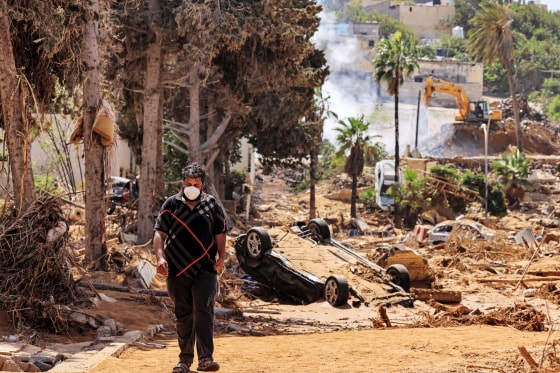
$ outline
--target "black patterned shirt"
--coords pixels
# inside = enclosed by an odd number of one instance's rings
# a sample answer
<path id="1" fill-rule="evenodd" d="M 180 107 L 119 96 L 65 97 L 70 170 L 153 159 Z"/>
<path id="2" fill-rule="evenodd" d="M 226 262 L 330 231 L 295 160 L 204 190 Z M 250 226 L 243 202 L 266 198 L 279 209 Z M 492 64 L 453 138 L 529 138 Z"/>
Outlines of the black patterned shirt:
<path id="1" fill-rule="evenodd" d="M 206 271 L 215 272 L 213 267 L 216 261 L 217 245 L 214 236 L 226 232 L 227 226 L 224 212 L 214 196 L 202 192 L 200 202 L 192 209 L 183 201 L 182 192 L 168 198 L 163 204 L 154 225 L 154 229 L 167 234 L 164 246 L 165 258 L 168 263 L 170 276 L 176 276 L 185 275 L 189 277 L 195 276 L 201 269 Z"/>

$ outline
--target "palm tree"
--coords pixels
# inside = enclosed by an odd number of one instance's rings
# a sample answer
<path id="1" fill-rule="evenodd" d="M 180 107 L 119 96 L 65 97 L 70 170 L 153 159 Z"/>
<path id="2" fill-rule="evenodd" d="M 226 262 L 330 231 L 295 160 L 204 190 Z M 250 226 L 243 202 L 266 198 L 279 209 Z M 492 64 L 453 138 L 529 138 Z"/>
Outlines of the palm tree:
<path id="1" fill-rule="evenodd" d="M 516 96 L 515 80 L 510 61 L 514 58 L 515 54 L 512 26 L 513 18 L 509 8 L 505 5 L 486 1 L 481 4 L 481 9 L 469 22 L 472 26 L 467 43 L 467 50 L 473 59 L 477 61 L 481 61 L 485 64 L 491 64 L 497 60 L 505 66 L 512 103 L 515 123 L 516 127 L 517 147 L 521 153 L 523 150 L 523 144 L 518 102 Z"/>
<path id="2" fill-rule="evenodd" d="M 319 155 L 322 144 L 322 139 L 324 122 L 326 118 L 331 117 L 338 118 L 336 114 L 329 109 L 329 101 L 330 97 L 323 96 L 322 89 L 319 87 L 314 89 L 314 111 L 308 116 L 309 130 L 313 140 L 310 147 L 310 198 L 309 219 L 316 218 L 316 182 L 320 179 L 319 164 Z"/>
<path id="3" fill-rule="evenodd" d="M 376 47 L 377 55 L 373 62 L 375 69 L 375 79 L 378 83 L 382 81 L 388 84 L 388 90 L 389 95 L 394 96 L 395 106 L 395 176 L 397 181 L 399 174 L 399 116 L 398 112 L 399 94 L 399 87 L 404 83 L 404 75 L 409 76 L 419 68 L 416 57 L 416 47 L 411 43 L 404 39 L 401 32 L 396 32 L 388 38 L 382 40 Z"/>
<path id="4" fill-rule="evenodd" d="M 344 172 L 352 177 L 351 214 L 351 218 L 356 218 L 357 181 L 357 179 L 363 172 L 365 160 L 364 153 L 364 149 L 370 138 L 367 133 L 370 123 L 364 122 L 363 117 L 357 118 L 349 117 L 347 121 L 339 120 L 340 127 L 333 128 L 338 132 L 336 139 L 340 145 L 339 153 L 347 153 L 349 150 L 349 155 L 346 160 L 344 168 Z"/>

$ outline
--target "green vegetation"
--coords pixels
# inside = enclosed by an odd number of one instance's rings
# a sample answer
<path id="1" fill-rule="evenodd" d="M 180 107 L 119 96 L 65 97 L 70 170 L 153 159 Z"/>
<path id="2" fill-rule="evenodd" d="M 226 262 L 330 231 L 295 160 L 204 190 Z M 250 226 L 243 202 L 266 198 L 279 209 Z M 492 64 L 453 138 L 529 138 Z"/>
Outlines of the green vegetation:
<path id="1" fill-rule="evenodd" d="M 65 192 L 57 183 L 57 176 L 53 174 L 45 174 L 47 175 L 36 174 L 34 176 L 35 190 L 38 192 L 47 192 L 52 195 L 59 196 L 63 196 Z"/>
<path id="2" fill-rule="evenodd" d="M 403 171 L 402 183 L 396 183 L 390 186 L 387 192 L 394 197 L 396 209 L 399 211 L 399 215 L 402 219 L 405 226 L 411 227 L 415 225 L 419 215 L 429 207 L 429 196 L 428 189 L 426 185 L 426 179 L 420 178 L 417 171 L 407 169 Z"/>
<path id="3" fill-rule="evenodd" d="M 390 158 L 386 148 L 385 143 L 381 142 L 376 142 L 371 145 L 367 143 L 364 150 L 365 152 L 365 161 L 367 166 L 374 167 L 379 161 Z"/>
<path id="4" fill-rule="evenodd" d="M 404 225 L 410 227 L 414 226 L 423 212 L 433 209 L 438 211 L 447 210 L 456 215 L 466 213 L 474 198 L 478 202 L 484 204 L 485 190 L 485 178 L 484 174 L 467 171 L 462 174 L 454 168 L 443 166 L 436 166 L 431 168 L 429 174 L 425 177 L 420 177 L 418 172 L 410 169 L 405 170 L 403 174 L 403 182 L 394 184 L 389 188 L 389 192 L 395 199 L 395 203 L 398 209 Z M 488 212 L 494 216 L 504 216 L 507 212 L 504 193 L 506 189 L 502 189 L 502 183 L 492 179 L 489 183 L 488 206 Z"/>
<path id="5" fill-rule="evenodd" d="M 383 37 L 386 38 L 398 32 L 404 35 L 406 39 L 418 41 L 418 39 L 412 30 L 407 26 L 391 17 L 374 12 L 369 12 L 362 9 L 362 5 L 360 0 L 352 0 L 335 12 L 337 21 L 342 23 L 359 22 L 377 22 L 381 23 L 381 32 Z"/>
<path id="6" fill-rule="evenodd" d="M 525 192 L 523 186 L 531 186 L 531 183 L 527 179 L 530 173 L 530 158 L 526 157 L 519 149 L 516 149 L 512 154 L 501 154 L 501 160 L 499 160 L 492 162 L 493 171 L 498 177 L 498 181 L 503 187 L 503 191 L 507 199 L 509 208 L 517 207 L 523 199 Z"/>
<path id="7" fill-rule="evenodd" d="M 462 185 L 466 188 L 473 191 L 478 193 L 481 196 L 480 201 L 485 193 L 485 178 L 484 174 L 480 173 L 476 174 L 469 170 L 467 170 L 462 177 Z"/>
<path id="8" fill-rule="evenodd" d="M 369 187 L 360 193 L 359 194 L 359 198 L 362 203 L 364 207 L 367 211 L 374 211 L 377 207 L 375 200 L 376 198 L 376 194 L 374 188 Z"/>

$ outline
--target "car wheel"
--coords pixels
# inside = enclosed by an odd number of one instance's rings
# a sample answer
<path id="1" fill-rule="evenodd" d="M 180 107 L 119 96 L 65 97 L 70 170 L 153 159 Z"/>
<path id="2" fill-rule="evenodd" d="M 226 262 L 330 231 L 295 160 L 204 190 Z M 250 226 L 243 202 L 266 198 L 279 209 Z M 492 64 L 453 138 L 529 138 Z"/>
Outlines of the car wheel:
<path id="1" fill-rule="evenodd" d="M 331 306 L 336 307 L 346 304 L 349 297 L 349 288 L 347 280 L 343 277 L 334 275 L 327 278 L 324 287 L 324 296 L 326 300 Z"/>
<path id="2" fill-rule="evenodd" d="M 386 272 L 391 282 L 399 286 L 408 293 L 410 290 L 410 275 L 407 269 L 404 265 L 400 264 L 394 264 L 386 268 Z"/>
<path id="3" fill-rule="evenodd" d="M 328 240 L 331 238 L 330 231 L 328 224 L 324 219 L 320 218 L 315 218 L 310 220 L 308 224 L 308 228 L 311 233 L 312 238 L 318 241 L 324 240 Z"/>
<path id="4" fill-rule="evenodd" d="M 248 230 L 247 234 L 246 243 L 246 252 L 248 259 L 259 261 L 262 259 L 266 251 L 270 250 L 272 248 L 271 239 L 269 234 L 264 228 L 260 227 L 255 227 Z"/>

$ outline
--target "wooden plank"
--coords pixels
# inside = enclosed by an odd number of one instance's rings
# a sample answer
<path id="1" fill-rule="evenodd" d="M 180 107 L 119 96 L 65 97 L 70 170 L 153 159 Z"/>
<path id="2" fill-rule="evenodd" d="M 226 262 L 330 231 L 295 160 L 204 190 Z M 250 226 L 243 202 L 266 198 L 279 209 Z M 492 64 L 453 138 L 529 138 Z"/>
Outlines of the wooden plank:
<path id="1" fill-rule="evenodd" d="M 462 294 L 458 291 L 451 291 L 430 289 L 426 289 L 412 288 L 409 292 L 418 300 L 425 301 L 434 300 L 441 303 L 461 303 L 462 299 Z"/>
<path id="2" fill-rule="evenodd" d="M 538 368 L 538 364 L 536 362 L 529 353 L 524 346 L 519 346 L 518 349 L 528 364 L 534 369 Z"/>
<path id="3" fill-rule="evenodd" d="M 157 272 L 155 266 L 149 262 L 141 258 L 136 268 L 138 274 L 141 279 L 142 285 L 148 290 Z"/>
<path id="4" fill-rule="evenodd" d="M 521 281 L 524 282 L 537 282 L 541 281 L 545 282 L 550 281 L 560 281 L 560 276 L 547 276 L 549 277 L 544 276 L 544 277 L 525 278 Z M 489 282 L 508 283 L 515 283 L 521 280 L 519 279 L 510 279 L 498 278 L 494 279 L 490 278 L 487 278 L 483 279 L 477 279 L 477 281 L 485 283 Z"/>

